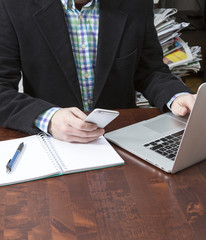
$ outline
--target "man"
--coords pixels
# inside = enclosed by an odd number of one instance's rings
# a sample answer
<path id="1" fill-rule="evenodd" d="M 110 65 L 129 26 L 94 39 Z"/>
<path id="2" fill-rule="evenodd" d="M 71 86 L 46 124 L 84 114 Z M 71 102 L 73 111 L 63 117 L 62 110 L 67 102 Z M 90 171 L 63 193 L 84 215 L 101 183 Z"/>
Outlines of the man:
<path id="1" fill-rule="evenodd" d="M 135 90 L 141 91 L 152 105 L 156 106 L 166 112 L 170 106 L 174 114 L 184 115 L 191 110 L 194 102 L 195 95 L 175 77 L 171 75 L 169 70 L 162 60 L 162 52 L 153 23 L 153 0 L 25 0 L 0 0 L 0 126 L 15 129 L 31 134 L 36 134 L 41 130 L 49 133 L 59 139 L 72 142 L 90 142 L 104 133 L 104 129 L 98 129 L 94 124 L 83 122 L 86 116 L 83 111 L 91 110 L 97 107 L 110 109 L 127 108 L 135 107 Z M 25 93 L 18 93 L 18 84 L 22 74 Z"/>

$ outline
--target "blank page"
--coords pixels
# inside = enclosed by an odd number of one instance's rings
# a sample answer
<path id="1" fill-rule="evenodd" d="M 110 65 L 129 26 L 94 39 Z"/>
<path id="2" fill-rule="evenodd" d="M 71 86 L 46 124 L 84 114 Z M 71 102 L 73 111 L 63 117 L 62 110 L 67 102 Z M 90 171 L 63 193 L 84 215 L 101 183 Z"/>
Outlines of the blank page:
<path id="1" fill-rule="evenodd" d="M 53 162 L 52 162 L 47 153 L 43 147 L 39 139 L 39 135 L 34 135 L 28 137 L 17 139 L 4 141 L 0 141 L 0 151 L 1 155 L 0 158 L 0 185 L 4 185 L 21 182 L 42 178 L 47 177 L 53 175 L 59 174 L 61 170 L 58 170 L 58 166 Z M 13 156 L 18 147 L 21 142 L 24 142 L 24 146 L 23 150 L 18 157 L 13 169 L 10 174 L 6 172 L 6 167 L 7 163 Z"/>
<path id="2" fill-rule="evenodd" d="M 92 142 L 88 143 L 69 143 L 57 140 L 53 138 L 49 138 L 56 151 L 64 164 L 63 170 L 65 173 L 69 173 L 89 170 L 120 165 L 124 164 L 123 160 L 117 153 L 103 136 Z"/>

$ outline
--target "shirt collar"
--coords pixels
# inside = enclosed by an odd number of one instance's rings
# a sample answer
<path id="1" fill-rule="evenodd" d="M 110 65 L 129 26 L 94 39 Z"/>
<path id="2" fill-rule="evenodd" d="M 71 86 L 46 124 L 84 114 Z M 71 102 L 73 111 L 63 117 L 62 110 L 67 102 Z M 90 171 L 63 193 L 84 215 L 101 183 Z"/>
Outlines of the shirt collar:
<path id="1" fill-rule="evenodd" d="M 69 7 L 67 7 L 68 5 L 71 9 L 75 9 L 75 5 L 74 0 L 61 0 L 61 1 L 65 10 L 66 9 Z M 88 2 L 84 7 L 90 7 L 94 2 L 94 5 L 96 5 L 98 0 L 92 0 Z"/>

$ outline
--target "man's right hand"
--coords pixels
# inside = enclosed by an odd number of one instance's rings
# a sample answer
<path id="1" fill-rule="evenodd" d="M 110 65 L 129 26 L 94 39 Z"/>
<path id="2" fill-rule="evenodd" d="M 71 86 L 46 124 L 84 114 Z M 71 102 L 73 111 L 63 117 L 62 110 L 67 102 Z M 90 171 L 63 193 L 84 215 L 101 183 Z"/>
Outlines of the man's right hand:
<path id="1" fill-rule="evenodd" d="M 102 129 L 98 128 L 96 124 L 85 122 L 84 120 L 87 116 L 86 114 L 77 108 L 75 107 L 71 107 L 73 108 L 64 108 L 57 111 L 53 116 L 50 121 L 48 131 L 54 138 L 64 141 L 71 142 L 75 142 L 86 143 L 92 141 L 96 139 L 100 136 L 104 134 L 104 129 Z"/>

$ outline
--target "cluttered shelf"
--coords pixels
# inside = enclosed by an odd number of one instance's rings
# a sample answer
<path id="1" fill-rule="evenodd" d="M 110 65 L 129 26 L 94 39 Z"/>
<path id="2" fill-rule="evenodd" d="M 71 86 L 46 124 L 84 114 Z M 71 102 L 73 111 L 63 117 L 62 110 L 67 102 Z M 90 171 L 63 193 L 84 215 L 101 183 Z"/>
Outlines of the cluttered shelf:
<path id="1" fill-rule="evenodd" d="M 196 28 L 195 25 L 191 23 L 190 19 L 183 16 L 187 16 L 191 11 L 179 11 L 175 8 L 156 8 L 154 11 L 155 18 L 154 21 L 157 31 L 160 43 L 162 47 L 164 55 L 164 60 L 170 68 L 172 73 L 176 75 L 182 79 L 188 87 L 190 87 L 195 93 L 202 82 L 206 81 L 206 74 L 203 72 L 206 68 L 206 28 Z"/>
<path id="2" fill-rule="evenodd" d="M 190 23 L 190 24 L 187 28 L 182 31 L 182 38 L 190 45 L 196 45 L 201 46 L 202 60 L 200 63 L 201 63 L 201 67 L 200 71 L 204 71 L 204 70 L 206 66 L 206 24 L 204 27 L 203 24 L 194 17 L 188 17 L 191 16 L 193 15 L 191 14 L 195 14 L 191 11 L 178 11 L 176 15 L 177 21 L 186 21 Z M 199 25 L 196 24 L 198 23 Z"/>
<path id="3" fill-rule="evenodd" d="M 154 24 L 156 28 L 159 41 L 162 47 L 164 59 L 164 61 L 169 67 L 172 73 L 180 78 L 188 75 L 195 72 L 196 73 L 200 71 L 201 67 L 200 63 L 202 59 L 201 50 L 201 46 L 190 46 L 182 37 L 182 32 L 191 25 L 187 22 L 178 22 L 175 16 L 178 11 L 174 8 L 155 8 L 154 11 Z"/>
<path id="4" fill-rule="evenodd" d="M 169 67 L 172 73 L 182 80 L 190 89 L 196 92 L 198 88 L 204 80 L 204 72 L 203 74 L 205 54 L 202 59 L 202 45 L 197 45 L 195 41 L 192 41 L 197 34 L 197 32 L 190 40 L 190 36 L 188 34 L 190 23 L 182 21 L 179 17 L 176 17 L 178 12 L 176 8 L 154 8 L 154 24 L 156 28 L 159 41 L 161 45 L 163 51 L 164 61 Z M 137 99 L 136 104 L 140 107 L 150 107 L 148 102 L 141 93 L 137 92 Z"/>

